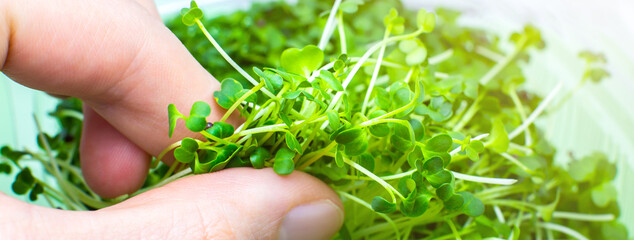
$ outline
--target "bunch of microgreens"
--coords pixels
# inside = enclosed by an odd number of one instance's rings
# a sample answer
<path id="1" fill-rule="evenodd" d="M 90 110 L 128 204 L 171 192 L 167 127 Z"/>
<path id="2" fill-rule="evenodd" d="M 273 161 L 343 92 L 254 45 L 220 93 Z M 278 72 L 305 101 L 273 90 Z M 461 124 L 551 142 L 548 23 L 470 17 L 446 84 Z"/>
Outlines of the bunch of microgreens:
<path id="1" fill-rule="evenodd" d="M 217 77 L 225 77 L 213 99 L 227 111 L 219 121 L 207 122 L 212 109 L 206 101 L 195 102 L 188 114 L 180 113 L 173 104 L 168 107 L 170 137 L 178 121 L 184 121 L 188 129 L 202 135 L 206 140 L 186 138 L 174 143 L 156 158 L 142 192 L 191 174 L 208 173 L 231 167 L 271 168 L 282 176 L 299 170 L 312 174 L 332 186 L 344 201 L 346 220 L 336 239 L 479 239 L 483 238 L 524 239 L 560 238 L 595 239 L 626 239 L 627 231 L 616 219 L 619 213 L 615 188 L 610 184 L 617 170 L 602 153 L 572 160 L 567 170 L 553 164 L 554 150 L 532 124 L 551 105 L 561 88 L 561 84 L 544 98 L 519 90 L 524 79 L 520 62 L 527 61 L 529 49 L 545 47 L 538 30 L 530 26 L 511 36 L 513 51 L 506 55 L 499 54 L 498 39 L 481 30 L 459 27 L 456 22 L 459 13 L 441 9 L 434 14 L 423 10 L 412 12 L 405 10 L 397 0 L 365 3 L 361 0 L 336 0 L 333 7 L 326 1 L 302 0 L 295 7 L 280 3 L 256 6 L 248 12 L 239 12 L 205 22 L 202 12 L 193 1 L 191 7 L 183 10 L 179 23 L 198 26 L 204 38 L 190 28 L 172 25 L 172 29 L 199 61 Z M 78 100 L 63 103 L 54 114 L 64 127 L 55 138 L 41 132 L 37 139 L 46 154 L 2 148 L 2 154 L 20 169 L 12 188 L 16 194 L 29 194 L 32 201 L 42 194 L 52 206 L 63 206 L 68 209 L 98 209 L 130 198 L 101 199 L 89 190 L 80 175 L 76 151 L 81 129 L 81 115 Z M 583 52 L 588 67 L 580 86 L 589 80 L 596 83 L 608 75 L 602 67 L 606 59 L 597 53 Z M 28 155 L 42 164 L 59 186 L 50 186 L 32 175 L 28 167 L 18 161 L 26 160 Z M 235 127 L 224 122 L 236 111 L 243 118 L 242 125 Z M 177 161 L 170 166 L 160 163 L 161 158 L 172 153 Z M 0 171 L 10 173 L 11 165 L 0 162 Z M 203 38 L 212 43 L 213 49 L 201 44 Z M 234 67 L 238 74 L 226 71 L 228 66 Z M 240 65 L 229 56 L 238 56 Z M 239 66 L 249 66 L 250 74 Z"/>

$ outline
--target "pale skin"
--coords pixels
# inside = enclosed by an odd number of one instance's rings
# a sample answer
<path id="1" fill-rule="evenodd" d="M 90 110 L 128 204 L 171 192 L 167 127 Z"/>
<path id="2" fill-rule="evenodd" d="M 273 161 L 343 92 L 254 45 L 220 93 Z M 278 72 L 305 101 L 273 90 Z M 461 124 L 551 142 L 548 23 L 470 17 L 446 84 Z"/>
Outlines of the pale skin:
<path id="1" fill-rule="evenodd" d="M 104 197 L 114 197 L 135 191 L 142 185 L 148 170 L 150 156 L 155 156 L 177 139 L 192 135 L 180 122 L 172 139 L 168 138 L 167 104 L 173 103 L 184 113 L 196 101 L 212 102 L 212 93 L 219 88 L 218 82 L 192 57 L 173 34 L 163 25 L 152 0 L 97 0 L 87 1 L 65 0 L 0 0 L 0 64 L 2 72 L 21 85 L 47 92 L 53 95 L 78 97 L 84 101 L 85 120 L 80 152 L 82 171 L 87 182 L 94 191 Z M 92 212 L 71 212 L 30 205 L 0 193 L 0 239 L 257 239 L 275 239 L 281 236 L 289 212 L 296 207 L 320 203 L 333 207 L 333 211 L 319 211 L 312 221 L 314 230 L 301 228 L 307 239 L 324 239 L 333 235 L 342 223 L 341 201 L 327 185 L 304 173 L 296 172 L 288 176 L 279 176 L 269 169 L 259 170 L 242 168 L 184 178 L 162 187 L 139 195 L 115 206 Z M 212 105 L 211 121 L 219 119 L 223 113 L 217 105 Z"/>

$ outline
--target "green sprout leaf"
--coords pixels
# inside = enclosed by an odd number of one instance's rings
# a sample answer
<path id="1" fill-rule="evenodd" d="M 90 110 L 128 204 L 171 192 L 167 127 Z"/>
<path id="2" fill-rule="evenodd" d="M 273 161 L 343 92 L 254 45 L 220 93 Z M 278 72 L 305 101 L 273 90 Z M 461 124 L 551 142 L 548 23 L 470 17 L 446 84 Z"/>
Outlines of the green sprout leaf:
<path id="1" fill-rule="evenodd" d="M 343 145 L 339 145 L 337 148 L 335 155 L 335 164 L 340 168 L 344 166 L 344 162 L 342 150 L 344 149 Z"/>
<path id="2" fill-rule="evenodd" d="M 453 143 L 453 139 L 447 134 L 439 134 L 434 136 L 426 142 L 426 149 L 430 151 L 437 152 L 447 152 L 451 147 Z"/>
<path id="3" fill-rule="evenodd" d="M 374 171 L 375 167 L 376 166 L 374 156 L 368 153 L 364 153 L 359 156 L 358 157 L 358 163 L 363 167 L 369 171 L 372 172 Z"/>
<path id="4" fill-rule="evenodd" d="M 221 87 L 220 91 L 214 91 L 213 95 L 217 103 L 222 107 L 228 110 L 244 93 L 242 85 L 236 80 L 231 78 L 226 78 L 221 83 Z"/>
<path id="5" fill-rule="evenodd" d="M 300 144 L 296 138 L 292 133 L 288 132 L 285 133 L 285 138 L 287 146 L 291 149 L 300 154 L 303 154 L 303 152 L 302 148 Z"/>
<path id="6" fill-rule="evenodd" d="M 354 129 L 350 129 L 340 132 L 335 139 L 337 143 L 345 145 L 357 140 L 362 140 L 365 136 L 365 131 L 359 128 L 352 128 Z"/>
<path id="7" fill-rule="evenodd" d="M 341 83 L 330 71 L 322 70 L 320 72 L 320 78 L 324 80 L 328 85 L 331 88 L 336 91 L 343 91 L 344 89 Z"/>
<path id="8" fill-rule="evenodd" d="M 16 175 L 16 177 L 12 187 L 13 192 L 19 195 L 22 195 L 27 193 L 34 185 L 36 180 L 35 179 L 31 174 L 31 170 L 27 167 L 20 171 L 20 173 Z"/>
<path id="9" fill-rule="evenodd" d="M 376 124 L 369 127 L 369 130 L 371 134 L 377 137 L 383 137 L 387 136 L 390 132 L 390 129 L 388 124 L 384 123 L 379 123 L 381 124 Z M 387 113 L 383 110 L 377 110 L 369 114 L 369 119 L 373 119 L 381 116 Z"/>
<path id="10" fill-rule="evenodd" d="M 298 90 L 297 91 L 287 92 L 283 94 L 282 93 L 282 97 L 286 98 L 287 99 L 295 99 L 303 92 Z"/>
<path id="11" fill-rule="evenodd" d="M 425 126 L 419 121 L 414 119 L 410 119 L 409 122 L 409 123 L 411 127 L 414 132 L 416 142 L 422 140 L 425 135 Z"/>
<path id="12" fill-rule="evenodd" d="M 329 111 L 328 113 L 327 111 L 327 116 L 330 127 L 330 128 L 334 130 L 339 129 L 340 125 L 340 121 L 339 116 L 336 111 Z"/>
<path id="13" fill-rule="evenodd" d="M 324 57 L 323 51 L 316 46 L 312 45 L 309 45 L 301 49 L 294 48 L 288 49 L 283 52 L 281 56 L 281 66 L 288 71 L 292 73 L 298 74 L 304 76 L 308 76 L 313 71 L 319 68 L 323 61 Z"/>
<path id="14" fill-rule="evenodd" d="M 405 61 L 406 59 L 406 64 L 410 66 L 418 65 L 424 62 L 427 57 L 427 49 L 424 44 L 420 43 L 417 47 L 408 52 Z"/>
<path id="15" fill-rule="evenodd" d="M 175 149 L 174 152 L 174 156 L 177 161 L 184 163 L 189 163 L 193 161 L 197 158 L 197 154 L 196 151 L 198 150 L 199 146 L 197 141 L 191 138 L 184 138 L 181 142 L 181 146 Z"/>
<path id="16" fill-rule="evenodd" d="M 456 193 L 460 195 L 464 198 L 464 203 L 462 207 L 462 211 L 466 214 L 472 217 L 476 217 L 482 215 L 484 212 L 484 205 L 482 201 L 474 196 L 474 195 L 468 192 L 461 192 Z"/>
<path id="17" fill-rule="evenodd" d="M 371 204 L 372 209 L 377 212 L 387 214 L 396 211 L 396 204 L 390 202 L 383 198 L 379 196 L 375 196 L 372 201 Z"/>
<path id="18" fill-rule="evenodd" d="M 604 208 L 608 206 L 611 202 L 616 201 L 617 194 L 617 190 L 616 189 L 612 184 L 608 183 L 605 183 L 593 188 L 591 191 L 591 197 L 594 204 L 599 207 Z"/>
<path id="19" fill-rule="evenodd" d="M 448 199 L 444 200 L 444 205 L 446 209 L 451 210 L 456 210 L 460 209 L 463 205 L 464 203 L 464 199 L 462 195 L 458 194 L 452 194 Z"/>
<path id="20" fill-rule="evenodd" d="M 363 154 L 368 148 L 368 143 L 367 139 L 361 138 L 357 139 L 357 140 L 345 145 L 345 151 L 346 155 L 351 156 L 357 156 Z"/>
<path id="21" fill-rule="evenodd" d="M 209 165 L 211 167 L 208 172 L 215 172 L 224 169 L 227 165 L 231 159 L 233 159 L 236 154 L 240 151 L 242 147 L 239 146 L 234 144 L 230 144 L 225 146 L 224 146 L 221 151 L 216 153 L 215 159 L 212 160 Z"/>
<path id="22" fill-rule="evenodd" d="M 273 168 L 276 173 L 280 175 L 287 175 L 292 173 L 295 167 L 295 163 L 294 163 L 293 159 L 295 156 L 296 152 L 287 148 L 281 148 L 276 152 L 274 165 Z"/>
<path id="23" fill-rule="evenodd" d="M 401 202 L 400 207 L 401 212 L 406 216 L 411 217 L 416 217 L 420 216 L 425 213 L 429 206 L 429 201 L 431 198 L 431 196 L 424 194 L 417 194 L 417 190 L 415 188 L 405 200 Z"/>
<path id="24" fill-rule="evenodd" d="M 28 154 L 26 152 L 16 151 L 12 150 L 11 148 L 7 146 L 3 146 L 0 150 L 0 154 L 5 157 L 14 162 L 18 162 L 19 159 Z"/>
<path id="25" fill-rule="evenodd" d="M 432 175 L 438 173 L 438 172 L 443 170 L 443 165 L 444 167 L 443 160 L 439 157 L 434 157 L 424 162 L 423 166 L 423 170 L 427 173 L 425 174 Z"/>
<path id="26" fill-rule="evenodd" d="M 211 113 L 211 108 L 208 103 L 202 101 L 198 101 L 194 103 L 190 111 L 190 116 L 193 115 L 195 115 L 203 117 L 208 117 Z"/>
<path id="27" fill-rule="evenodd" d="M 230 124 L 223 122 L 214 122 L 211 127 L 205 130 L 207 132 L 216 137 L 221 138 L 227 138 L 233 135 L 235 130 L 233 126 Z"/>
<path id="28" fill-rule="evenodd" d="M 364 3 L 363 0 L 345 0 L 345 1 L 341 3 L 340 8 L 342 12 L 350 14 L 357 12 L 359 5 L 361 5 Z"/>
<path id="29" fill-rule="evenodd" d="M 201 116 L 196 115 L 192 115 L 186 118 L 186 126 L 190 131 L 195 132 L 199 132 L 204 130 L 207 126 L 207 122 L 206 118 Z"/>
<path id="30" fill-rule="evenodd" d="M 175 130 L 176 123 L 179 118 L 184 118 L 184 116 L 179 112 L 174 104 L 169 104 L 168 107 L 169 130 L 169 137 L 171 138 L 173 134 L 174 128 Z"/>
<path id="31" fill-rule="evenodd" d="M 190 8 L 183 8 L 181 11 L 181 15 L 182 15 L 181 19 L 184 25 L 191 26 L 195 24 L 197 19 L 198 20 L 202 19 L 203 15 L 203 14 L 202 10 L 198 8 L 196 3 L 194 2 L 196 1 L 192 1 L 191 4 Z"/>
<path id="32" fill-rule="evenodd" d="M 262 147 L 257 147 L 251 154 L 250 158 L 249 158 L 251 163 L 254 168 L 259 169 L 263 168 L 264 166 L 265 161 L 266 161 L 271 158 L 271 155 L 267 149 Z"/>
<path id="33" fill-rule="evenodd" d="M 419 164 L 423 162 L 424 158 L 424 154 L 420 146 L 415 146 L 413 150 L 408 153 L 407 159 L 408 163 L 411 167 L 415 167 Z M 422 168 L 418 169 L 420 171 L 425 171 Z"/>
<path id="34" fill-rule="evenodd" d="M 444 184 L 447 183 L 451 183 L 453 180 L 453 175 L 450 171 L 446 170 L 442 170 L 432 174 L 426 175 L 425 177 L 434 188 L 438 188 Z"/>
<path id="35" fill-rule="evenodd" d="M 382 88 L 375 88 L 374 90 L 376 93 L 375 104 L 384 110 L 389 110 L 389 109 L 391 106 L 391 102 L 389 93 L 384 89 Z"/>
<path id="36" fill-rule="evenodd" d="M 256 67 L 253 67 L 253 71 L 265 82 L 265 88 L 274 93 L 276 93 L 280 90 L 283 85 L 283 78 L 278 74 L 274 73 L 270 71 L 263 71 Z"/>
<path id="37" fill-rule="evenodd" d="M 425 32 L 432 32 L 436 24 L 436 19 L 434 14 L 430 13 L 423 9 L 420 9 L 417 14 L 417 23 L 420 28 Z"/>
<path id="38" fill-rule="evenodd" d="M 494 151 L 499 153 L 506 152 L 509 146 L 509 140 L 508 135 L 501 120 L 497 119 L 493 121 L 491 133 L 490 138 L 491 140 L 485 144 L 486 146 L 490 148 Z"/>
<path id="39" fill-rule="evenodd" d="M 29 194 L 29 198 L 31 201 L 35 201 L 37 200 L 39 195 L 45 192 L 43 186 L 38 183 L 32 188 L 32 189 Z"/>
<path id="40" fill-rule="evenodd" d="M 236 154 L 241 148 L 241 147 L 234 144 L 229 144 L 222 147 L 218 150 L 205 150 L 203 155 L 199 158 L 200 157 L 195 157 L 193 164 L 193 169 L 195 174 L 207 173 L 221 170 L 225 168 L 229 162 Z"/>
<path id="41" fill-rule="evenodd" d="M 436 194 L 442 201 L 446 201 L 450 199 L 454 194 L 454 188 L 451 184 L 447 183 L 444 184 L 443 184 L 438 188 L 436 190 Z"/>
<path id="42" fill-rule="evenodd" d="M 10 165 L 7 163 L 0 163 L 0 173 L 11 174 L 12 170 L 11 165 Z"/>

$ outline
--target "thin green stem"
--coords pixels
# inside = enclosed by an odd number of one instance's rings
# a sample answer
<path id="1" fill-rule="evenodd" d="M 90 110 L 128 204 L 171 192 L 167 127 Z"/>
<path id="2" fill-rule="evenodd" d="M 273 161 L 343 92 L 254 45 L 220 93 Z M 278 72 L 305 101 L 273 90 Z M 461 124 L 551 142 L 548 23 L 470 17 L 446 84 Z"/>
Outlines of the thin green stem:
<path id="1" fill-rule="evenodd" d="M 160 181 L 167 179 L 176 169 L 177 167 L 180 163 L 181 162 L 175 161 L 174 161 L 168 170 L 161 179 Z"/>
<path id="2" fill-rule="evenodd" d="M 244 94 L 228 109 L 220 120 L 221 122 L 225 122 L 238 106 L 250 96 L 254 94 L 264 86 L 264 81 L 261 81 L 261 82 L 252 88 L 247 92 Z"/>
<path id="3" fill-rule="evenodd" d="M 509 139 L 510 140 L 511 140 L 516 137 L 536 120 L 539 115 L 544 111 L 549 104 L 554 98 L 561 89 L 563 85 L 563 82 L 559 82 L 551 92 L 542 101 L 528 117 L 522 124 L 515 129 L 508 135 Z"/>
<path id="4" fill-rule="evenodd" d="M 365 127 L 370 126 L 384 122 L 395 121 L 400 121 L 395 119 L 391 119 L 385 120 L 387 118 L 395 115 L 412 108 L 417 104 L 416 100 L 421 95 L 420 90 L 419 81 L 416 81 L 415 91 L 415 95 L 410 103 L 407 104 L 395 110 L 375 118 L 371 119 L 360 124 L 360 127 Z"/>
<path id="5" fill-rule="evenodd" d="M 458 231 L 455 226 L 452 220 L 448 219 L 444 221 L 449 225 L 449 226 L 456 240 L 461 240 L 460 233 L 459 235 Z"/>
<path id="6" fill-rule="evenodd" d="M 234 144 L 234 143 L 221 138 L 217 137 L 206 131 L 201 131 L 200 133 L 205 137 L 219 143 L 230 145 L 230 144 Z"/>
<path id="7" fill-rule="evenodd" d="M 321 36 L 318 46 L 321 50 L 324 50 L 334 31 L 335 25 L 337 23 L 335 18 L 342 0 L 335 0 L 335 1 L 331 10 L 327 21 Z"/>
<path id="8" fill-rule="evenodd" d="M 369 49 L 359 60 L 354 66 L 342 84 L 343 88 L 347 88 L 347 87 L 363 64 L 372 54 L 378 50 L 383 46 L 388 44 L 394 42 L 410 38 L 417 36 L 423 33 L 423 29 L 422 28 L 413 33 L 396 36 L 386 39 L 376 44 Z M 336 105 L 339 101 L 342 96 L 344 91 L 342 91 L 337 93 L 328 107 L 328 111 L 332 110 Z"/>
<path id="9" fill-rule="evenodd" d="M 372 179 L 381 185 L 387 190 L 391 197 L 393 203 L 396 203 L 396 199 L 395 194 L 403 200 L 406 198 L 392 186 L 371 172 L 355 162 L 351 161 L 345 157 L 343 159 L 344 163 L 345 163 L 356 169 Z"/>
<path id="10" fill-rule="evenodd" d="M 302 170 L 318 160 L 331 150 L 333 147 L 337 146 L 337 143 L 334 141 L 329 144 L 329 145 L 317 152 L 314 152 L 313 156 L 309 159 L 304 162 L 298 169 L 298 170 Z M 309 157 L 309 155 L 304 155 L 307 157 Z"/>
<path id="11" fill-rule="evenodd" d="M 341 53 L 343 54 L 347 54 L 347 45 L 345 31 L 344 26 L 343 15 L 342 11 L 339 11 L 338 15 L 337 13 L 338 26 L 339 40 L 340 38 Z"/>
<path id="12" fill-rule="evenodd" d="M 376 212 L 373 209 L 370 204 L 357 197 L 342 191 L 337 191 L 337 193 L 344 197 L 349 199 L 370 210 L 374 212 L 378 215 L 385 219 L 393 228 L 396 235 L 396 239 L 400 239 L 400 233 L 397 226 L 391 218 L 385 214 Z"/>
<path id="13" fill-rule="evenodd" d="M 163 186 L 175 180 L 191 174 L 192 172 L 191 168 L 186 168 L 186 169 L 179 171 L 173 175 L 168 178 L 163 180 L 156 184 L 140 190 L 131 195 L 130 197 L 132 197 L 153 189 Z"/>
<path id="14" fill-rule="evenodd" d="M 532 175 L 533 173 L 534 175 L 534 171 L 530 169 L 518 160 L 518 159 L 507 153 L 500 153 L 500 155 L 519 167 L 524 171 Z"/>
<path id="15" fill-rule="evenodd" d="M 386 47 L 386 45 L 382 45 L 379 51 L 379 54 L 377 58 L 377 59 L 369 85 L 367 89 L 360 113 L 364 114 L 370 97 L 372 92 L 374 88 L 375 83 L 378 77 Z M 385 29 L 383 40 L 385 40 L 389 37 L 391 30 L 392 27 L 391 24 Z"/>
<path id="16" fill-rule="evenodd" d="M 519 53 L 523 51 L 528 40 L 526 36 L 522 35 L 515 47 L 514 51 L 510 54 L 506 56 L 503 60 L 499 62 L 482 77 L 479 81 L 480 85 L 485 85 L 491 80 L 495 77 L 519 55 Z"/>
<path id="17" fill-rule="evenodd" d="M 478 112 L 480 107 L 479 104 L 484 98 L 486 94 L 483 92 L 472 104 L 467 110 L 462 117 L 458 123 L 456 123 L 452 129 L 454 131 L 460 131 L 473 117 Z"/>
<path id="18" fill-rule="evenodd" d="M 519 114 L 522 121 L 526 121 L 527 119 L 527 115 L 523 105 L 520 100 L 515 89 L 514 88 L 510 90 L 508 94 L 511 98 L 515 106 L 515 108 L 518 113 Z M 532 144 L 532 138 L 529 127 L 524 130 L 525 138 L 525 146 L 531 146 Z"/>
<path id="19" fill-rule="evenodd" d="M 215 40 L 207 30 L 202 22 L 198 19 L 196 19 L 196 23 L 206 37 L 214 47 L 227 62 L 253 85 L 258 85 L 258 82 L 239 66 L 222 48 Z M 271 98 L 276 98 L 271 92 L 266 89 L 262 89 L 262 92 L 266 95 Z"/>
<path id="20" fill-rule="evenodd" d="M 49 144 L 42 131 L 41 125 L 38 118 L 34 114 L 34 118 L 36 125 L 38 133 L 38 139 L 42 144 L 49 159 L 49 162 L 53 171 L 51 171 L 52 175 L 57 179 L 58 183 L 62 189 L 68 188 L 65 186 L 66 182 L 62 177 L 56 160 L 53 155 Z M 71 202 L 77 202 L 76 196 L 71 193 L 66 195 L 62 195 L 65 203 L 70 206 L 77 206 L 74 204 Z"/>
<path id="21" fill-rule="evenodd" d="M 183 141 L 178 141 L 173 143 L 164 149 L 157 157 L 154 161 L 151 166 L 151 168 L 155 168 L 157 167 L 159 162 L 164 158 L 164 156 L 172 150 L 180 146 L 182 142 Z"/>

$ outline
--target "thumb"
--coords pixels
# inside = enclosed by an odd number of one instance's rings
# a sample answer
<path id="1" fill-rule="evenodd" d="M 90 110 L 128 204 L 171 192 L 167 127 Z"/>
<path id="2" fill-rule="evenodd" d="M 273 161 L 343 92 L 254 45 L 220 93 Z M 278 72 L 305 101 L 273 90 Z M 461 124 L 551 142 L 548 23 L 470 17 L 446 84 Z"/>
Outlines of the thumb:
<path id="1" fill-rule="evenodd" d="M 259 170 L 243 168 L 225 170 L 215 173 L 188 177 L 137 196 L 117 205 L 94 212 L 69 212 L 32 206 L 38 209 L 28 211 L 32 217 L 25 222 L 37 227 L 41 232 L 21 231 L 28 236 L 8 236 L 11 237 L 25 237 L 29 239 L 44 238 L 70 238 L 87 239 L 96 237 L 106 239 L 297 239 L 329 239 L 336 233 L 343 223 L 343 214 L 341 202 L 328 186 L 317 179 L 302 172 L 296 172 L 287 176 L 279 176 L 270 169 Z M 20 223 L 0 218 L 0 222 Z M 4 213 L 2 218 L 12 216 Z M 23 229 L 30 226 L 17 226 Z M 9 226 L 8 230 L 15 230 Z"/>

